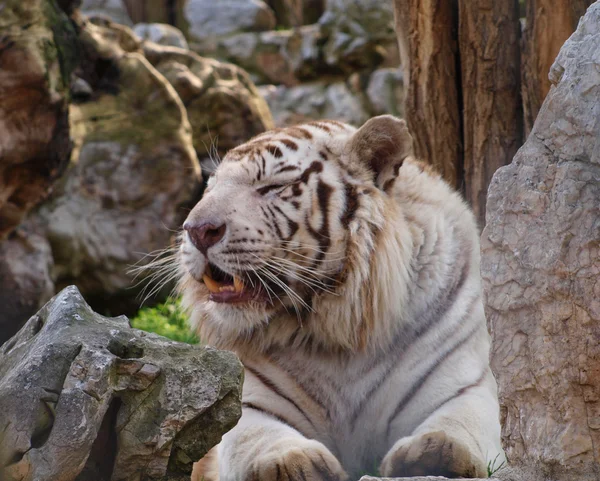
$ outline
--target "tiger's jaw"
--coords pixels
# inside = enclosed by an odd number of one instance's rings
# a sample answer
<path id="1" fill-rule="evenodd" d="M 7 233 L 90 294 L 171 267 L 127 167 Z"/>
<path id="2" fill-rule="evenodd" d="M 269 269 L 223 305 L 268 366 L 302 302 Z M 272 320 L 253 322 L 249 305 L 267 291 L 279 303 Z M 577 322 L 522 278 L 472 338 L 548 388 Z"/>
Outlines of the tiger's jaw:
<path id="1" fill-rule="evenodd" d="M 241 304 L 247 304 L 251 302 L 267 302 L 268 298 L 264 289 L 260 283 L 255 283 L 248 277 L 244 280 L 240 277 L 236 275 L 231 275 L 223 271 L 213 264 L 207 263 L 205 270 L 202 276 L 202 281 L 209 292 L 209 300 L 218 303 Z"/>

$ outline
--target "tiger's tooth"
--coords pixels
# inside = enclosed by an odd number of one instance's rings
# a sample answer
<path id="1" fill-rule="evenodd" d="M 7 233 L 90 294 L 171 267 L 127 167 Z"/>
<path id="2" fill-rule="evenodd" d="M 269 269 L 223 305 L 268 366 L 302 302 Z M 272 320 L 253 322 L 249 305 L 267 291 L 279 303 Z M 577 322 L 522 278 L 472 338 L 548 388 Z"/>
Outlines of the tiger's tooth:
<path id="1" fill-rule="evenodd" d="M 207 275 L 206 274 L 203 276 L 203 280 L 205 284 L 211 293 L 215 293 L 219 292 L 221 285 Z"/>
<path id="2" fill-rule="evenodd" d="M 219 287 L 219 292 L 235 292 L 235 290 L 234 286 L 230 285 L 227 285 Z"/>
<path id="3" fill-rule="evenodd" d="M 245 287 L 243 282 L 239 277 L 235 276 L 234 277 L 234 284 L 235 292 L 241 292 L 244 288 Z"/>

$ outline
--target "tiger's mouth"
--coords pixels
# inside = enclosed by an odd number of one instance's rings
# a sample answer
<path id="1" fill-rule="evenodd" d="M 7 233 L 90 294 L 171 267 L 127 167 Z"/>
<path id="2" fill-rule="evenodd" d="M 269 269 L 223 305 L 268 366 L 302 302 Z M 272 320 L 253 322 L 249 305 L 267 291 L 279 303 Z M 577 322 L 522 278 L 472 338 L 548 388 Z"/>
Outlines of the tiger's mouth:
<path id="1" fill-rule="evenodd" d="M 214 302 L 223 303 L 245 303 L 253 301 L 264 302 L 270 300 L 261 283 L 252 279 L 248 276 L 244 279 L 235 275 L 228 274 L 212 263 L 208 263 L 202 278 L 203 281 L 210 293 L 208 298 Z"/>

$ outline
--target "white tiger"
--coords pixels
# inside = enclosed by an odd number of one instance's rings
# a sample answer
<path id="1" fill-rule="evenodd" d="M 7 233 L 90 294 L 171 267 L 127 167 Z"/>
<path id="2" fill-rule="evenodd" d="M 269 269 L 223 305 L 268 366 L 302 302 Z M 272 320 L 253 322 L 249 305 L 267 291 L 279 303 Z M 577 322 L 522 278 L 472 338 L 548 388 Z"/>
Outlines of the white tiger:
<path id="1" fill-rule="evenodd" d="M 352 480 L 378 466 L 383 476 L 442 475 L 453 477 L 485 477 L 489 461 L 502 461 L 497 387 L 488 363 L 489 340 L 481 297 L 478 234 L 472 214 L 459 196 L 435 173 L 411 156 L 412 140 L 404 122 L 388 115 L 371 119 L 359 129 L 334 121 L 322 121 L 266 132 L 228 153 L 209 180 L 203 199 L 191 211 L 185 223 L 180 255 L 182 297 L 203 340 L 217 347 L 236 351 L 245 366 L 242 416 L 236 427 L 195 467 L 197 479 L 229 481 L 272 480 Z"/>

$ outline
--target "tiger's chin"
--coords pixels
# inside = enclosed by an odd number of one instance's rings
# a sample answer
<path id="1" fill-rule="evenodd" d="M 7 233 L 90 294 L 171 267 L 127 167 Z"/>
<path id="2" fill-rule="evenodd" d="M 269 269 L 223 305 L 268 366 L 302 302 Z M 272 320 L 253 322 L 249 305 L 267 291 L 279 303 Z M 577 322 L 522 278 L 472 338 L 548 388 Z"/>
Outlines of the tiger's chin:
<path id="1" fill-rule="evenodd" d="M 251 338 L 252 334 L 264 328 L 277 313 L 279 309 L 264 291 L 258 291 L 252 286 L 236 291 L 233 282 L 230 284 L 234 289 L 227 288 L 223 290 L 217 289 L 212 283 L 209 289 L 206 281 L 186 273 L 180 283 L 183 304 L 190 314 L 190 323 L 192 327 L 199 335 L 202 341 L 219 348 L 232 349 L 240 340 Z"/>

